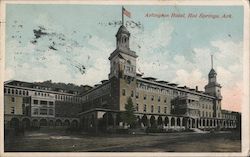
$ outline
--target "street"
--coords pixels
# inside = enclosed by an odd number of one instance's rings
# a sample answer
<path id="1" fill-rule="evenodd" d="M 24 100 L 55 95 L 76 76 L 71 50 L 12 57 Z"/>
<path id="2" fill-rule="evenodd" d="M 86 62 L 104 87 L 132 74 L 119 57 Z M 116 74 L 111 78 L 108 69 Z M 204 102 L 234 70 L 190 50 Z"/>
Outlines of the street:
<path id="1" fill-rule="evenodd" d="M 43 131 L 34 131 L 30 132 L 26 132 L 24 136 L 14 138 L 9 140 L 5 138 L 5 151 L 10 151 L 31 152 L 35 151 L 42 152 L 75 152 L 73 151 L 80 152 L 241 152 L 241 145 L 240 134 L 235 132 L 200 133 L 189 132 L 181 133 L 165 133 L 160 134 L 154 133 L 155 134 L 131 135 L 109 134 L 94 135 L 82 134 L 76 134 L 66 133 L 62 131 L 53 132 Z"/>

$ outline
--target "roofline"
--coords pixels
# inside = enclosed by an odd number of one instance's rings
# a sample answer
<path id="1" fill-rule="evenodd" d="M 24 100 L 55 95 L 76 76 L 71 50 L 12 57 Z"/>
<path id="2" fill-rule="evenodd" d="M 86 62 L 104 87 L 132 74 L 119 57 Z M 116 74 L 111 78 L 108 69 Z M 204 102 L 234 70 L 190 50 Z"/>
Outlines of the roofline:
<path id="1" fill-rule="evenodd" d="M 110 83 L 111 82 L 110 79 L 108 80 L 107 81 L 103 83 L 98 86 L 94 87 L 91 89 L 82 94 L 81 96 L 84 96 L 97 89 L 105 85 L 106 84 Z"/>
<path id="2" fill-rule="evenodd" d="M 26 87 L 20 86 L 10 85 L 7 84 L 3 86 L 5 87 L 9 87 L 16 88 L 25 89 L 33 91 L 41 91 L 49 93 L 57 94 L 66 95 L 76 96 L 81 97 L 80 95 L 73 94 L 69 93 L 61 92 L 50 90 L 39 89 Z"/>
<path id="3" fill-rule="evenodd" d="M 215 99 L 214 98 L 216 97 L 209 95 L 205 94 L 194 91 L 190 91 L 190 90 L 183 89 L 176 87 L 165 84 L 163 84 L 156 82 L 151 81 L 143 79 L 144 78 L 137 77 L 137 80 L 142 81 L 149 83 L 156 84 L 154 85 L 159 85 L 165 87 L 177 90 L 185 92 L 187 92 L 198 95 L 207 97 Z"/>

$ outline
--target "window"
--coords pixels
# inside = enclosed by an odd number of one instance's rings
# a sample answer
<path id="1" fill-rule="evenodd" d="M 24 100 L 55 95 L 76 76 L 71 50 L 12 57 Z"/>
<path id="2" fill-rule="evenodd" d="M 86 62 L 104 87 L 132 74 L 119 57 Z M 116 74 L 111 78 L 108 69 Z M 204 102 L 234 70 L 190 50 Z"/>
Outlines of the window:
<path id="1" fill-rule="evenodd" d="M 131 97 L 134 97 L 134 91 L 132 89 L 131 93 Z"/>
<path id="2" fill-rule="evenodd" d="M 22 104 L 23 115 L 25 115 L 26 111 L 25 113 L 25 104 Z"/>
<path id="3" fill-rule="evenodd" d="M 55 105 L 54 104 L 54 102 L 50 101 L 49 104 L 51 106 Z"/>
<path id="4" fill-rule="evenodd" d="M 126 94 L 126 93 L 125 89 L 122 89 L 122 95 L 125 96 Z"/>
<path id="5" fill-rule="evenodd" d="M 33 104 L 38 104 L 38 100 L 33 100 Z"/>
<path id="6" fill-rule="evenodd" d="M 154 107 L 155 106 L 151 105 L 151 113 L 155 112 L 154 111 Z"/>
<path id="7" fill-rule="evenodd" d="M 54 114 L 54 110 L 53 109 L 49 109 L 49 115 L 53 115 Z"/>
<path id="8" fill-rule="evenodd" d="M 4 88 L 4 93 L 6 93 L 6 88 Z"/>
<path id="9" fill-rule="evenodd" d="M 8 89 L 8 94 L 10 94 L 10 89 Z"/>
<path id="10" fill-rule="evenodd" d="M 167 98 L 165 98 L 164 101 L 165 104 L 167 102 Z"/>
<path id="11" fill-rule="evenodd" d="M 41 108 L 40 111 L 40 115 L 47 115 L 47 109 L 45 109 Z"/>
<path id="12" fill-rule="evenodd" d="M 151 96 L 151 100 L 154 101 L 154 96 Z"/>
<path id="13" fill-rule="evenodd" d="M 161 111 L 161 109 L 159 105 L 158 107 L 158 113 L 162 112 Z"/>
<path id="14" fill-rule="evenodd" d="M 15 97 L 11 97 L 11 101 L 14 102 L 15 102 Z"/>
<path id="15" fill-rule="evenodd" d="M 14 89 L 12 89 L 12 94 L 14 94 Z"/>
<path id="16" fill-rule="evenodd" d="M 144 108 L 143 111 L 146 112 L 147 112 L 147 106 L 148 105 L 144 104 Z"/>
<path id="17" fill-rule="evenodd" d="M 138 100 L 139 96 L 139 93 L 137 91 L 136 93 L 136 97 Z"/>
<path id="18" fill-rule="evenodd" d="M 144 100 L 148 99 L 147 98 L 146 94 L 145 96 L 144 94 Z"/>
<path id="19" fill-rule="evenodd" d="M 20 95 L 22 95 L 22 91 L 20 89 L 19 94 Z"/>
<path id="20" fill-rule="evenodd" d="M 167 113 L 167 107 L 164 107 L 164 113 Z"/>
<path id="21" fill-rule="evenodd" d="M 140 105 L 136 104 L 136 111 L 139 111 L 139 106 Z"/>
<path id="22" fill-rule="evenodd" d="M 206 116 L 205 115 L 203 110 L 202 113 L 202 117 Z"/>
<path id="23" fill-rule="evenodd" d="M 38 115 L 38 108 L 34 108 L 33 113 L 33 115 Z"/>
<path id="24" fill-rule="evenodd" d="M 11 114 L 14 114 L 15 112 L 15 107 L 11 107 Z"/>
<path id="25" fill-rule="evenodd" d="M 161 101 L 161 97 L 159 95 L 158 100 L 159 103 Z"/>
<path id="26" fill-rule="evenodd" d="M 40 104 L 43 105 L 47 105 L 47 101 L 40 101 Z"/>
<path id="27" fill-rule="evenodd" d="M 17 95 L 18 94 L 18 90 L 14 90 L 16 91 L 15 94 Z"/>

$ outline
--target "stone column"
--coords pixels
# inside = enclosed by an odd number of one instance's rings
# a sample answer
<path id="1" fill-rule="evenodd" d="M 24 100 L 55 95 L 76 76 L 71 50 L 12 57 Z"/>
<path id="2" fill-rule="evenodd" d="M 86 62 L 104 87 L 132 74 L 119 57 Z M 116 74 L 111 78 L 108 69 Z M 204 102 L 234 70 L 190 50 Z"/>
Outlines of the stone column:
<path id="1" fill-rule="evenodd" d="M 162 121 L 163 125 L 162 123 L 164 129 L 165 127 L 165 117 L 162 117 Z"/>
<path id="2" fill-rule="evenodd" d="M 201 128 L 203 128 L 203 119 L 199 119 L 201 120 Z"/>
<path id="3" fill-rule="evenodd" d="M 171 121 L 172 117 L 170 115 L 168 118 L 169 123 L 168 124 L 169 126 L 167 127 L 171 128 Z"/>

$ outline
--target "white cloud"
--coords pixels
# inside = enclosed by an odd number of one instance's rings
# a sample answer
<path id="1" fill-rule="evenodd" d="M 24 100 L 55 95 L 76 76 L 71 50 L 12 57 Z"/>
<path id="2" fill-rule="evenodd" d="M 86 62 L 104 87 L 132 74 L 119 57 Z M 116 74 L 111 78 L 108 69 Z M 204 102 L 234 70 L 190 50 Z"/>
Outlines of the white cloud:
<path id="1" fill-rule="evenodd" d="M 202 77 L 202 73 L 197 69 L 193 70 L 190 72 L 187 71 L 183 69 L 181 69 L 176 71 L 176 79 L 175 77 L 174 82 L 180 83 L 183 87 L 183 85 L 193 88 L 195 88 L 197 86 L 200 88 L 205 86 L 206 82 L 207 82 L 205 78 Z M 200 89 L 198 90 L 202 90 L 204 89 Z"/>
<path id="2" fill-rule="evenodd" d="M 13 53 L 9 53 L 6 55 L 8 60 L 5 72 L 5 80 L 16 79 L 26 81 L 37 81 L 52 80 L 55 82 L 69 82 L 81 85 L 86 84 L 93 85 L 100 82 L 102 78 L 106 80 L 109 72 L 109 64 L 108 57 L 112 49 L 112 45 L 104 40 L 98 37 L 94 36 L 87 41 L 87 43 L 92 46 L 88 47 L 73 47 L 69 53 L 63 50 L 54 51 L 49 49 L 45 49 L 41 51 L 37 51 L 37 47 L 30 43 L 28 43 L 24 46 L 20 46 L 17 41 L 13 40 L 12 42 L 8 44 L 7 51 Z M 81 74 L 74 66 L 80 64 L 85 65 L 86 69 L 85 74 Z"/>

